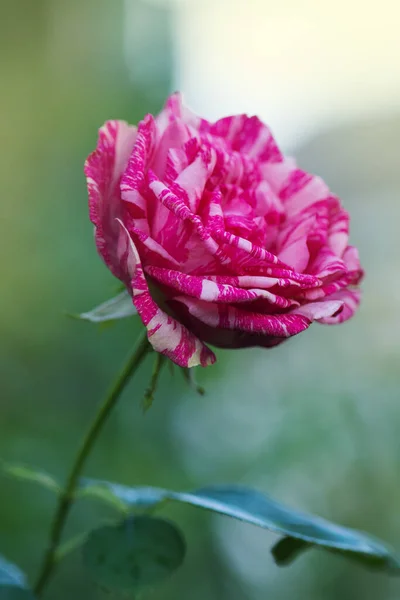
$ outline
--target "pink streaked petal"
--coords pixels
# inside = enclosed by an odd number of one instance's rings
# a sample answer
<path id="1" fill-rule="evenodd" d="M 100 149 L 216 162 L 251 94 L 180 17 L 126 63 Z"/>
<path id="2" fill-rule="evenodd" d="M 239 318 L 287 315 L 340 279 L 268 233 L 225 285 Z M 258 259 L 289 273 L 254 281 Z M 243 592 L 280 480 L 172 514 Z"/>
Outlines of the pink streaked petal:
<path id="1" fill-rule="evenodd" d="M 129 228 L 131 234 L 145 246 L 145 248 L 151 252 L 151 256 L 153 261 L 157 263 L 162 259 L 164 264 L 178 267 L 182 267 L 182 264 L 177 260 L 160 244 L 150 236 L 136 227 L 132 226 Z"/>
<path id="2" fill-rule="evenodd" d="M 312 301 L 327 297 L 331 297 L 336 292 L 351 285 L 356 285 L 360 280 L 362 276 L 362 272 L 358 271 L 350 271 L 352 272 L 345 273 L 338 279 L 334 281 L 329 282 L 321 287 L 304 291 L 299 297 L 305 299 Z"/>
<path id="3" fill-rule="evenodd" d="M 146 215 L 148 211 L 146 195 L 146 174 L 148 163 L 151 159 L 154 149 L 156 134 L 156 128 L 154 119 L 151 115 L 147 115 L 143 121 L 139 123 L 136 141 L 131 154 L 128 164 L 121 181 L 121 195 L 123 200 L 140 208 Z"/>
<path id="4" fill-rule="evenodd" d="M 295 169 L 290 174 L 288 178 L 279 192 L 279 196 L 284 202 L 286 211 L 290 218 L 292 218 L 299 213 L 306 209 L 313 204 L 317 203 L 329 197 L 330 193 L 329 188 L 322 179 L 299 169 Z"/>
<path id="5" fill-rule="evenodd" d="M 315 217 L 311 216 L 302 220 L 295 221 L 291 227 L 286 229 L 282 241 L 279 240 L 278 244 L 281 245 L 281 249 L 278 255 L 279 259 L 287 264 L 298 272 L 303 272 L 308 264 L 310 256 L 308 245 L 308 236 L 312 229 L 315 222 Z"/>
<path id="6" fill-rule="evenodd" d="M 255 197 L 254 210 L 255 214 L 268 218 L 268 222 L 274 221 L 275 222 L 279 222 L 280 218 L 284 215 L 284 207 L 279 197 L 275 194 L 267 181 L 263 180 L 254 188 L 254 199 Z"/>
<path id="7" fill-rule="evenodd" d="M 145 216 L 139 219 L 132 216 L 132 224 L 128 227 L 132 231 L 140 231 L 148 246 L 154 250 L 157 244 L 157 252 L 161 255 L 169 254 L 161 235 L 164 230 L 176 230 L 178 222 L 176 219 L 171 219 L 171 212 L 148 191 L 147 174 L 149 164 L 153 164 L 157 167 L 157 161 L 156 140 L 157 134 L 155 122 L 152 116 L 148 115 L 139 125 L 137 139 L 127 167 L 121 181 L 121 194 L 123 199 L 128 205 L 127 209 L 130 215 L 137 215 L 138 211 Z M 179 132 L 175 131 L 175 135 L 179 136 Z M 161 163 L 158 168 L 162 170 Z"/>
<path id="8" fill-rule="evenodd" d="M 252 263 L 255 264 L 263 263 L 274 264 L 285 268 L 289 266 L 280 260 L 276 255 L 268 251 L 264 248 L 256 245 L 244 238 L 230 233 L 226 231 L 215 232 L 215 238 L 219 243 L 228 245 L 235 249 L 237 256 L 241 263 L 246 264 Z"/>
<path id="9" fill-rule="evenodd" d="M 156 198 L 181 220 L 191 223 L 198 237 L 192 238 L 192 243 L 194 254 L 190 252 L 191 248 L 188 248 L 188 256 L 185 261 L 185 268 L 188 269 L 189 263 L 192 270 L 199 262 L 208 265 L 211 257 L 215 258 L 220 264 L 229 264 L 230 258 L 220 248 L 218 244 L 213 238 L 210 233 L 204 226 L 199 216 L 193 213 L 188 206 L 188 201 L 186 193 L 181 187 L 172 185 L 170 190 L 163 182 L 158 180 L 154 173 L 148 172 L 149 186 Z M 187 226 L 186 230 L 190 235 L 191 231 Z M 205 261 L 204 250 L 208 256 Z"/>
<path id="10" fill-rule="evenodd" d="M 252 117 L 247 117 L 240 132 L 236 137 L 234 144 L 234 149 L 239 151 L 252 159 L 264 162 L 278 162 L 282 160 L 282 156 L 269 128 L 260 121 L 258 117 L 254 116 Z"/>
<path id="11" fill-rule="evenodd" d="M 292 171 L 297 169 L 297 164 L 294 158 L 290 157 L 285 157 L 282 161 L 276 162 L 265 162 L 260 165 L 260 171 L 262 178 L 266 180 L 270 184 L 272 189 L 275 194 L 279 195 L 279 192 L 284 188 L 285 182 L 287 182 L 289 176 Z"/>
<path id="12" fill-rule="evenodd" d="M 332 217 L 331 222 L 329 227 L 328 242 L 331 249 L 337 256 L 342 257 L 347 247 L 348 242 L 349 222 L 349 215 L 344 209 L 339 209 L 336 214 Z"/>
<path id="13" fill-rule="evenodd" d="M 283 309 L 298 305 L 298 302 L 277 295 L 262 289 L 245 289 L 226 284 L 217 283 L 203 277 L 188 275 L 172 270 L 149 266 L 145 268 L 145 272 L 158 282 L 176 291 L 207 302 L 226 303 L 246 303 L 253 302 L 259 299 L 265 299 L 271 304 Z"/>
<path id="14" fill-rule="evenodd" d="M 115 219 L 121 216 L 122 208 L 119 186 L 121 176 L 128 162 L 137 135 L 136 128 L 122 121 L 108 121 L 100 130 L 96 149 L 86 160 L 84 170 L 86 176 L 89 196 L 89 210 L 90 218 L 95 227 L 95 236 L 97 249 L 107 265 L 116 277 L 121 278 L 122 273 L 115 251 L 119 234 Z"/>
<path id="15" fill-rule="evenodd" d="M 199 214 L 206 229 L 212 233 L 218 230 L 224 229 L 225 223 L 224 212 L 221 205 L 223 198 L 220 189 L 216 188 L 211 194 L 204 194 L 204 198 L 208 198 L 207 199 Z"/>
<path id="16" fill-rule="evenodd" d="M 285 263 L 298 272 L 303 272 L 306 268 L 308 264 L 309 260 L 309 253 L 306 236 L 298 239 L 282 250 L 279 254 L 279 259 Z"/>
<path id="17" fill-rule="evenodd" d="M 157 142 L 157 146 L 151 162 L 148 166 L 155 172 L 160 179 L 165 179 L 168 163 L 168 156 L 172 149 L 181 149 L 190 138 L 190 133 L 188 127 L 187 128 L 181 120 L 174 120 L 170 121 L 166 129 L 161 135 L 158 131 L 156 135 L 161 137 Z M 168 174 L 171 178 L 171 161 L 168 166 L 170 170 Z M 175 177 L 180 172 L 177 169 Z"/>
<path id="18" fill-rule="evenodd" d="M 285 338 L 295 335 L 308 328 L 310 321 L 306 316 L 296 314 L 272 315 L 266 315 L 258 313 L 254 313 L 231 306 L 227 304 L 215 304 L 206 302 L 196 299 L 181 296 L 173 299 L 185 305 L 191 315 L 206 325 L 216 329 L 223 329 L 234 330 L 258 335 L 260 339 L 259 345 L 263 345 L 261 341 L 262 336 Z"/>
<path id="19" fill-rule="evenodd" d="M 361 291 L 358 289 L 344 289 L 332 294 L 328 299 L 342 302 L 343 308 L 339 314 L 325 317 L 318 321 L 325 324 L 339 324 L 351 318 L 358 308 L 361 300 Z"/>
<path id="20" fill-rule="evenodd" d="M 242 129 L 247 117 L 244 113 L 239 115 L 236 115 L 222 118 L 211 124 L 209 129 L 209 133 L 213 136 L 219 137 L 223 139 L 227 144 L 232 144 L 236 137 Z"/>
<path id="21" fill-rule="evenodd" d="M 295 292 L 298 289 L 308 289 L 320 285 L 320 281 L 316 278 L 306 279 L 302 282 L 298 279 L 292 279 L 288 273 L 286 276 L 278 277 L 271 277 L 255 275 L 223 276 L 219 275 L 211 276 L 206 276 L 206 278 L 217 283 L 232 285 L 236 287 L 247 288 L 254 288 L 269 289 L 274 287 L 283 288 L 293 288 Z"/>
<path id="22" fill-rule="evenodd" d="M 346 266 L 343 260 L 335 255 L 330 249 L 330 248 L 326 246 L 320 250 L 317 256 L 309 263 L 308 271 L 314 273 L 321 279 L 331 279 L 332 277 L 336 277 L 347 272 Z"/>
<path id="23" fill-rule="evenodd" d="M 197 212 L 198 207 L 203 194 L 206 183 L 214 168 L 216 159 L 216 155 L 212 148 L 203 148 L 200 152 L 196 159 L 179 174 L 175 182 L 179 186 L 184 190 L 188 199 L 190 208 L 194 213 Z"/>
<path id="24" fill-rule="evenodd" d="M 343 254 L 343 260 L 346 266 L 349 271 L 358 271 L 362 277 L 363 272 L 360 263 L 358 249 L 352 246 L 348 246 Z"/>
<path id="25" fill-rule="evenodd" d="M 155 350 L 165 355 L 181 367 L 191 367 L 199 365 L 206 366 L 215 363 L 215 355 L 193 334 L 171 316 L 165 313 L 155 302 L 151 296 L 136 247 L 124 225 L 119 221 L 122 233 L 120 246 L 121 250 L 121 259 L 127 266 L 127 270 L 131 278 L 131 287 L 133 298 L 133 302 L 138 313 L 148 331 L 148 339 Z"/>
<path id="26" fill-rule="evenodd" d="M 330 300 L 332 299 L 321 302 L 315 302 L 309 303 L 294 309 L 290 313 L 304 316 L 311 321 L 319 320 L 332 317 L 337 314 L 342 310 L 343 306 L 343 302 L 339 300 Z"/>
<path id="27" fill-rule="evenodd" d="M 163 109 L 157 117 L 157 129 L 162 133 L 168 126 L 171 121 L 178 119 L 184 122 L 191 130 L 193 135 L 198 135 L 197 132 L 202 128 L 207 129 L 208 125 L 207 121 L 194 114 L 191 110 L 184 105 L 182 99 L 182 95 L 178 92 L 174 92 L 167 100 Z"/>

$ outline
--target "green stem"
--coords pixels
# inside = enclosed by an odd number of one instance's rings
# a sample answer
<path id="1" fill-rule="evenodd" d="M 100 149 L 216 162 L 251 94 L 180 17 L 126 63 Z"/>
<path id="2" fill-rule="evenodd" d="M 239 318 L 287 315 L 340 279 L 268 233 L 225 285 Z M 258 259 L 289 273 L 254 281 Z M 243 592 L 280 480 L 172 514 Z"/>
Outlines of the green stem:
<path id="1" fill-rule="evenodd" d="M 100 407 L 83 440 L 72 466 L 64 488 L 61 492 L 50 532 L 48 547 L 44 557 L 34 589 L 36 597 L 40 596 L 52 574 L 56 564 L 57 551 L 60 543 L 65 524 L 74 500 L 75 493 L 83 467 L 87 458 L 90 453 L 97 438 L 126 385 L 141 363 L 147 353 L 151 348 L 144 333 L 118 376 Z"/>

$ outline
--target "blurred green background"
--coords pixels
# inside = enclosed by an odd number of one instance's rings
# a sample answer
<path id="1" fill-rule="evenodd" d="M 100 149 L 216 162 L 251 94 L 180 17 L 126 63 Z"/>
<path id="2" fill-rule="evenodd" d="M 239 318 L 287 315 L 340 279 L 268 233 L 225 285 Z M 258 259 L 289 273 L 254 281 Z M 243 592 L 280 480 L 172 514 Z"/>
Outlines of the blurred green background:
<path id="1" fill-rule="evenodd" d="M 86 467 L 86 475 L 120 482 L 185 489 L 216 482 L 239 482 L 252 485 L 289 504 L 380 536 L 400 550 L 399 337 L 399 164 L 400 116 L 381 103 L 361 119 L 332 114 L 332 126 L 315 122 L 312 133 L 296 144 L 296 133 L 284 138 L 303 166 L 324 176 L 352 214 L 352 242 L 359 246 L 366 275 L 363 306 L 354 320 L 338 328 L 317 327 L 276 349 L 220 352 L 217 366 L 197 373 L 208 394 L 202 399 L 186 388 L 179 373 L 164 372 L 153 409 L 143 416 L 139 406 L 152 366 L 147 363 L 125 394 Z M 147 112 L 159 111 L 167 94 L 181 83 L 190 98 L 197 90 L 183 75 L 182 64 L 190 65 L 191 49 L 179 28 L 201 13 L 201 2 L 151 2 L 128 0 L 0 0 L 1 132 L 0 178 L 2 186 L 0 236 L 2 244 L 0 458 L 39 466 L 64 478 L 79 439 L 98 403 L 138 333 L 139 323 L 133 319 L 104 330 L 66 318 L 65 313 L 87 310 L 114 294 L 117 285 L 96 255 L 88 216 L 83 161 L 95 145 L 98 127 L 108 118 L 120 118 L 135 122 Z M 274 566 L 268 550 L 276 538 L 267 532 L 179 505 L 163 511 L 181 524 L 187 535 L 189 550 L 185 566 L 166 584 L 149 595 L 152 599 L 231 600 L 285 599 L 395 600 L 400 594 L 400 580 L 367 571 L 340 558 L 313 551 L 285 571 Z M 0 477 L 0 552 L 20 565 L 33 579 L 43 551 L 55 499 L 46 491 Z M 108 596 L 89 581 L 76 552 L 62 564 L 45 598 L 97 600 Z M 70 518 L 67 536 L 90 527 L 109 514 L 106 508 L 82 501 Z M 223 110 L 222 89 L 215 88 L 215 101 Z M 221 80 L 234 79 L 235 67 L 232 61 L 230 73 L 221 73 Z M 270 3 L 266 1 L 262 18 L 267 19 Z M 219 44 L 224 41 L 224 25 L 221 21 Z M 374 71 L 369 72 L 369 85 L 374 89 Z M 278 83 L 273 96 L 279 99 Z M 268 46 L 268 37 L 258 42 Z"/>

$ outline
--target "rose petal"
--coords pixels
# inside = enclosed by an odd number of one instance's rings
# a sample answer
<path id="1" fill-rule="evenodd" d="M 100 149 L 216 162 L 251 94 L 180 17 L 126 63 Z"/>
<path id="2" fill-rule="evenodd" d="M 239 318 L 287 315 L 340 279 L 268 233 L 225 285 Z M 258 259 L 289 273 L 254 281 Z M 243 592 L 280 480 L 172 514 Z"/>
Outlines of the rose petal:
<path id="1" fill-rule="evenodd" d="M 158 268 L 150 266 L 145 268 L 145 272 L 158 282 L 176 291 L 207 302 L 228 303 L 242 303 L 253 302 L 259 299 L 264 299 L 269 303 L 283 309 L 298 305 L 298 302 L 272 293 L 262 289 L 245 289 L 227 284 L 217 283 L 203 277 L 187 275 L 174 270 Z"/>
<path id="2" fill-rule="evenodd" d="M 133 302 L 138 313 L 148 331 L 148 339 L 155 350 L 165 355 L 181 367 L 191 367 L 199 365 L 206 366 L 215 362 L 215 354 L 183 325 L 167 314 L 158 306 L 151 296 L 136 247 L 123 223 L 119 221 L 121 230 L 120 255 L 121 262 L 125 263 L 128 272 L 131 278 L 131 288 L 133 296 Z"/>
<path id="3" fill-rule="evenodd" d="M 121 269 L 116 256 L 116 246 L 119 235 L 119 230 L 115 219 L 121 216 L 122 211 L 119 184 L 123 172 L 128 162 L 136 137 L 136 127 L 130 126 L 124 121 L 107 121 L 100 130 L 96 149 L 86 160 L 84 170 L 87 180 L 89 199 L 89 210 L 90 218 L 95 227 L 95 238 L 98 251 L 107 265 L 116 277 L 121 278 Z"/>
<path id="4" fill-rule="evenodd" d="M 257 334 L 261 337 L 266 336 L 285 338 L 295 335 L 308 328 L 311 322 L 309 318 L 303 315 L 294 313 L 279 315 L 266 315 L 258 313 L 254 313 L 225 304 L 215 304 L 183 296 L 175 297 L 174 300 L 183 304 L 187 307 L 189 313 L 205 324 L 216 329 L 228 329 Z"/>
<path id="5" fill-rule="evenodd" d="M 326 318 L 330 318 L 339 313 L 343 307 L 343 302 L 339 300 L 328 300 L 323 302 L 315 302 L 309 303 L 299 307 L 292 310 L 291 313 L 305 316 L 311 321 L 320 320 Z"/>
<path id="6" fill-rule="evenodd" d="M 360 302 L 361 294 L 360 290 L 354 289 L 344 289 L 332 294 L 329 298 L 329 300 L 335 300 L 343 303 L 343 309 L 339 314 L 325 317 L 318 321 L 325 324 L 340 324 L 351 318 L 358 308 Z"/>

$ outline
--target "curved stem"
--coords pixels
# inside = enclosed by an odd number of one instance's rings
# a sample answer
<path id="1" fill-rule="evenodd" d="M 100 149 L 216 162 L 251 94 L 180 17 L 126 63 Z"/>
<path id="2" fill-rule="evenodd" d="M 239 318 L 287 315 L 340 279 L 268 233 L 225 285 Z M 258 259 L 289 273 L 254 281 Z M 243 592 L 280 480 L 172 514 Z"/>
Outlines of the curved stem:
<path id="1" fill-rule="evenodd" d="M 66 521 L 74 500 L 75 493 L 84 464 L 97 438 L 126 385 L 141 363 L 147 352 L 151 350 L 145 333 L 140 340 L 103 401 L 83 440 L 72 466 L 65 485 L 60 496 L 50 531 L 49 542 L 34 589 L 36 597 L 40 596 L 55 568 L 57 552 Z"/>

